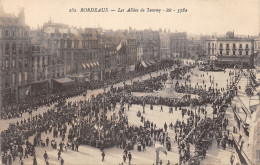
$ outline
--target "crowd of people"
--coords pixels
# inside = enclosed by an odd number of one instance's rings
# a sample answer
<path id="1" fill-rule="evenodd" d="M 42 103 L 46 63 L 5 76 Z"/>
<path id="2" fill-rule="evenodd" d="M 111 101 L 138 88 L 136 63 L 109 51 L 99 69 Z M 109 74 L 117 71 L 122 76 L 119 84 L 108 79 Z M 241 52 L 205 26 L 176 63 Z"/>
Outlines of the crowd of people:
<path id="1" fill-rule="evenodd" d="M 0 115 L 2 120 L 3 119 L 18 118 L 22 116 L 22 114 L 27 112 L 30 113 L 34 110 L 36 110 L 40 107 L 45 106 L 49 106 L 56 102 L 60 100 L 69 98 L 77 96 L 82 94 L 89 90 L 104 88 L 104 86 L 111 85 L 131 79 L 135 77 L 139 77 L 146 74 L 172 66 L 174 64 L 172 61 L 160 62 L 157 66 L 150 67 L 144 70 L 138 70 L 131 72 L 127 74 L 112 74 L 110 78 L 102 80 L 96 81 L 91 81 L 88 83 L 70 87 L 65 90 L 51 90 L 47 88 L 42 89 L 42 87 L 38 88 L 35 93 L 27 95 L 25 98 L 21 99 L 17 102 L 13 102 L 11 98 L 6 96 L 3 100 L 3 106 L 2 104 Z"/>
<path id="2" fill-rule="evenodd" d="M 81 144 L 87 144 L 101 149 L 102 162 L 105 160 L 105 148 L 107 148 L 115 146 L 123 150 L 123 163 L 128 158 L 129 164 L 132 159 L 132 155 L 130 151 L 134 149 L 145 152 L 147 146 L 153 146 L 156 141 L 165 146 L 169 152 L 172 147 L 171 141 L 168 133 L 169 129 L 174 129 L 175 135 L 175 141 L 178 145 L 180 158 L 178 163 L 190 162 L 200 156 L 205 158 L 207 150 L 215 137 L 224 150 L 227 144 L 232 147 L 233 141 L 229 136 L 229 131 L 225 130 L 229 120 L 225 116 L 225 105 L 229 104 L 234 96 L 234 93 L 221 90 L 208 89 L 192 87 L 185 84 L 176 84 L 176 92 L 185 92 L 189 96 L 179 99 L 175 99 L 147 96 L 141 98 L 130 94 L 133 92 L 150 92 L 151 85 L 153 90 L 160 90 L 164 81 L 166 81 L 166 75 L 161 75 L 156 77 L 119 88 L 112 88 L 108 91 L 97 95 L 88 100 L 84 100 L 71 102 L 66 102 L 66 99 L 72 97 L 82 94 L 85 89 L 84 87 L 75 87 L 71 90 L 47 94 L 47 97 L 35 98 L 32 104 L 22 103 L 15 107 L 9 106 L 3 113 L 5 118 L 20 117 L 25 112 L 31 113 L 31 108 L 36 109 L 41 106 L 48 105 L 59 102 L 54 108 L 50 108 L 42 114 L 32 115 L 28 118 L 15 123 L 10 124 L 7 130 L 2 131 L 1 136 L 2 164 L 10 164 L 18 158 L 21 163 L 26 159 L 33 157 L 33 162 L 37 164 L 36 155 L 36 147 L 49 147 L 49 140 L 53 149 L 57 150 L 59 160 L 64 164 L 64 160 L 61 157 L 61 153 L 70 149 L 77 152 Z M 164 128 L 157 128 L 156 124 L 150 121 L 145 119 L 141 112 L 137 114 L 143 125 L 139 126 L 128 125 L 128 118 L 125 114 L 126 110 L 125 105 L 128 105 L 128 111 L 132 104 L 150 105 L 150 110 L 153 110 L 153 105 L 165 105 L 169 107 L 169 112 L 174 114 L 173 109 L 182 111 L 182 120 L 186 114 L 188 117 L 186 122 L 179 120 L 174 124 L 165 123 Z M 181 80 L 189 81 L 187 74 L 191 72 L 191 67 L 186 67 L 177 69 L 172 72 L 172 76 Z M 206 108 L 202 107 L 211 103 L 216 117 L 212 119 L 208 118 Z M 185 106 L 199 107 L 197 114 L 191 109 L 184 108 Z M 47 165 L 50 162 L 46 151 L 43 156 Z M 52 135 L 52 139 L 43 139 L 43 134 L 47 134 Z M 195 145 L 195 154 L 190 153 L 190 145 Z M 197 94 L 200 98 L 191 98 L 189 94 Z M 93 89 L 98 88 L 103 86 L 99 84 L 95 84 Z M 115 109 L 118 104 L 120 108 L 117 115 Z M 57 144 L 57 139 L 59 136 L 62 140 Z M 185 91 L 180 91 L 178 87 L 183 87 Z M 28 137 L 34 137 L 31 143 Z M 125 77 L 119 80 L 125 80 Z M 132 75 L 136 76 L 141 73 Z M 9 108 L 10 112 L 6 113 Z M 162 163 L 160 160 L 157 164 Z"/>

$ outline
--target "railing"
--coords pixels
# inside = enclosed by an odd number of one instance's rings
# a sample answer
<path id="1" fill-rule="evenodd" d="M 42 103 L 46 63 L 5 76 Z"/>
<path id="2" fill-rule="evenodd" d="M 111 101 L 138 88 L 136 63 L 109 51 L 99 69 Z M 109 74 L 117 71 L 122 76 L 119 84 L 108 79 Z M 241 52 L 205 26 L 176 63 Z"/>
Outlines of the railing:
<path id="1" fill-rule="evenodd" d="M 247 117 L 248 115 L 251 119 L 251 113 L 250 112 L 246 107 L 238 95 L 237 96 L 237 97 L 240 102 L 242 106 L 242 110 L 246 113 Z"/>
<path id="2" fill-rule="evenodd" d="M 241 150 L 241 146 L 239 149 L 239 144 L 236 140 L 233 135 L 232 136 L 234 140 L 234 145 L 239 158 L 241 164 L 252 164 L 252 163 L 246 154 L 242 148 Z"/>

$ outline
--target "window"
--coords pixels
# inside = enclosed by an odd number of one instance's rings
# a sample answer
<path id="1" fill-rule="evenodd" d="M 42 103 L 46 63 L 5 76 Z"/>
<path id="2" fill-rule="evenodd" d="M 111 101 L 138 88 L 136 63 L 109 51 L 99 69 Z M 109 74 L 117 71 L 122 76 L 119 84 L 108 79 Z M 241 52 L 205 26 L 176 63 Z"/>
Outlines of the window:
<path id="1" fill-rule="evenodd" d="M 37 66 L 39 69 L 40 65 L 40 59 L 41 58 L 37 57 Z"/>
<path id="2" fill-rule="evenodd" d="M 13 32 L 12 36 L 15 37 L 15 30 L 13 30 Z"/>
<path id="3" fill-rule="evenodd" d="M 229 51 L 226 51 L 226 55 L 229 55 Z"/>
<path id="4" fill-rule="evenodd" d="M 34 57 L 31 58 L 32 67 L 34 67 Z"/>
<path id="5" fill-rule="evenodd" d="M 16 67 L 16 60 L 14 59 L 12 59 L 12 68 L 15 69 Z"/>
<path id="6" fill-rule="evenodd" d="M 28 67 L 28 60 L 29 59 L 25 58 L 24 63 L 25 67 Z"/>
<path id="7" fill-rule="evenodd" d="M 12 54 L 16 54 L 16 45 L 15 42 L 12 46 Z"/>
<path id="8" fill-rule="evenodd" d="M 75 41 L 74 39 L 74 48 L 76 48 L 77 50 L 78 46 L 77 44 L 78 44 L 76 39 Z"/>
<path id="9" fill-rule="evenodd" d="M 248 51 L 246 51 L 246 55 L 248 55 Z"/>
<path id="10" fill-rule="evenodd" d="M 16 77 L 15 73 L 12 73 L 12 86 L 15 86 L 16 82 Z"/>
<path id="11" fill-rule="evenodd" d="M 83 40 L 81 42 L 82 44 L 82 48 L 85 48 L 85 44 Z"/>
<path id="12" fill-rule="evenodd" d="M 20 57 L 18 63 L 19 64 L 19 68 L 22 68 L 22 62 Z"/>
<path id="13" fill-rule="evenodd" d="M 220 48 L 223 48 L 223 44 L 221 42 L 220 44 Z"/>
<path id="14" fill-rule="evenodd" d="M 236 48 L 236 44 L 233 44 L 233 48 L 235 49 Z"/>
<path id="15" fill-rule="evenodd" d="M 18 47 L 19 54 L 22 54 L 23 53 L 22 44 L 19 44 L 19 49 Z"/>
<path id="16" fill-rule="evenodd" d="M 9 68 L 9 60 L 7 58 L 5 61 L 5 67 L 7 71 Z"/>
<path id="17" fill-rule="evenodd" d="M 65 42 L 66 41 L 62 40 L 60 42 L 60 48 L 64 48 L 65 46 Z"/>
<path id="18" fill-rule="evenodd" d="M 45 66 L 46 65 L 45 58 L 44 56 L 42 59 L 43 66 Z"/>
<path id="19" fill-rule="evenodd" d="M 242 55 L 242 51 L 239 51 L 239 55 Z"/>
<path id="20" fill-rule="evenodd" d="M 246 48 L 248 49 L 248 44 L 246 44 Z"/>
<path id="21" fill-rule="evenodd" d="M 27 83 L 28 79 L 27 72 L 24 72 L 24 82 Z"/>
<path id="22" fill-rule="evenodd" d="M 233 55 L 236 55 L 235 52 L 236 51 L 233 51 Z"/>
<path id="23" fill-rule="evenodd" d="M 229 48 L 229 44 L 226 44 L 226 48 L 228 51 Z"/>
<path id="24" fill-rule="evenodd" d="M 68 52 L 67 55 L 67 59 L 70 60 L 71 60 L 71 52 Z"/>
<path id="25" fill-rule="evenodd" d="M 71 40 L 67 40 L 67 48 L 72 48 L 72 41 Z"/>
<path id="26" fill-rule="evenodd" d="M 242 44 L 239 44 L 239 48 L 242 49 Z"/>
<path id="27" fill-rule="evenodd" d="M 28 53 L 29 51 L 28 44 L 26 42 L 25 47 L 25 53 Z"/>
<path id="28" fill-rule="evenodd" d="M 5 49 L 5 54 L 8 55 L 10 54 L 10 50 L 9 43 L 7 43 Z"/>
<path id="29" fill-rule="evenodd" d="M 220 55 L 222 55 L 222 51 L 220 51 Z"/>
<path id="30" fill-rule="evenodd" d="M 6 33 L 6 37 L 8 37 L 8 30 L 6 30 L 5 35 Z"/>
<path id="31" fill-rule="evenodd" d="M 21 85 L 22 83 L 22 74 L 23 73 L 19 72 L 18 79 L 18 84 Z"/>

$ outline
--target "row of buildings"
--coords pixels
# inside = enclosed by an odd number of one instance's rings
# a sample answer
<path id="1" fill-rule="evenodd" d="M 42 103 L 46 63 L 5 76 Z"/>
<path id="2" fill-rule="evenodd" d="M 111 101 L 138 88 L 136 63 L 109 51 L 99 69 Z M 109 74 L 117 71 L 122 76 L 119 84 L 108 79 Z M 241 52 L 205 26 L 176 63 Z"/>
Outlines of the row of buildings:
<path id="1" fill-rule="evenodd" d="M 74 80 L 89 81 L 107 79 L 111 74 L 126 73 L 135 70 L 138 65 L 144 68 L 157 64 L 156 62 L 167 59 L 182 58 L 188 58 L 196 60 L 202 60 L 202 58 L 209 60 L 229 61 L 233 58 L 239 59 L 238 62 L 251 60 L 253 56 L 258 52 L 260 45 L 259 39 L 255 38 L 235 38 L 233 33 L 228 33 L 226 37 L 218 38 L 207 36 L 202 36 L 188 37 L 186 32 L 175 32 L 171 33 L 169 29 L 155 31 L 150 29 L 142 30 L 137 30 L 130 28 L 127 30 L 105 30 L 101 28 L 78 28 L 59 23 L 53 23 L 51 20 L 36 29 L 31 29 L 26 25 L 25 20 L 24 9 L 20 10 L 18 16 L 5 13 L 2 7 L 0 7 L 0 30 L 1 54 L 0 73 L 1 77 L 0 86 L 1 95 L 0 100 L 4 102 L 12 100 L 16 101 L 30 94 L 38 92 L 52 88 L 52 81 L 69 81 L 64 77 L 68 77 Z"/>

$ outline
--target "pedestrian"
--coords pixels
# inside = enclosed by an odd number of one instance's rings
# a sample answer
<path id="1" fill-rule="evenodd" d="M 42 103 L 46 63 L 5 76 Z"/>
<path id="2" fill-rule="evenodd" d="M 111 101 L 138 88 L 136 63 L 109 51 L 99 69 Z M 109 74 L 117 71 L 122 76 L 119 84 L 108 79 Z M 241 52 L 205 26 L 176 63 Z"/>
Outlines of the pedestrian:
<path id="1" fill-rule="evenodd" d="M 163 112 L 163 108 L 161 104 L 161 108 L 160 112 Z"/>
<path id="2" fill-rule="evenodd" d="M 126 159 L 128 155 L 127 154 L 128 152 L 126 148 L 125 147 L 124 152 Z"/>
<path id="3" fill-rule="evenodd" d="M 220 143 L 220 139 L 218 137 L 217 139 L 217 147 L 219 148 Z"/>
<path id="4" fill-rule="evenodd" d="M 235 156 L 234 157 L 234 152 L 232 152 L 230 159 L 230 161 L 231 165 L 233 165 L 234 160 Z"/>
<path id="5" fill-rule="evenodd" d="M 206 150 L 204 146 L 203 148 L 203 158 L 205 159 L 206 154 Z"/>
<path id="6" fill-rule="evenodd" d="M 103 149 L 101 156 L 102 154 L 102 163 L 104 161 L 105 155 L 104 151 Z"/>
<path id="7" fill-rule="evenodd" d="M 33 160 L 33 165 L 37 165 L 37 160 L 35 154 Z"/>
<path id="8" fill-rule="evenodd" d="M 132 156 L 130 152 L 128 153 L 129 165 L 131 162 Z"/>
<path id="9" fill-rule="evenodd" d="M 26 147 L 25 150 L 24 159 L 27 158 L 28 158 L 28 149 Z"/>
<path id="10" fill-rule="evenodd" d="M 164 125 L 165 132 L 167 132 L 167 126 L 166 121 Z"/>
<path id="11" fill-rule="evenodd" d="M 61 154 L 61 150 L 59 150 L 58 153 L 58 161 L 60 158 Z"/>
<path id="12" fill-rule="evenodd" d="M 123 162 L 126 162 L 126 157 L 124 153 L 123 156 Z"/>
<path id="13" fill-rule="evenodd" d="M 48 155 L 46 152 L 46 150 L 43 156 L 46 163 L 47 163 Z"/>
<path id="14" fill-rule="evenodd" d="M 61 158 L 61 165 L 64 165 L 64 161 L 62 157 Z"/>
<path id="15" fill-rule="evenodd" d="M 166 165 L 170 165 L 170 162 L 169 159 Z"/>
<path id="16" fill-rule="evenodd" d="M 49 141 L 49 138 L 47 136 L 46 140 L 46 144 L 48 148 Z"/>
<path id="17" fill-rule="evenodd" d="M 79 144 L 80 143 L 76 142 L 76 150 L 78 153 Z"/>
<path id="18" fill-rule="evenodd" d="M 24 163 L 22 159 L 20 162 L 20 165 L 24 165 Z"/>
<path id="19" fill-rule="evenodd" d="M 144 141 L 142 145 L 143 147 L 143 151 L 146 151 L 145 144 L 145 143 Z"/>

